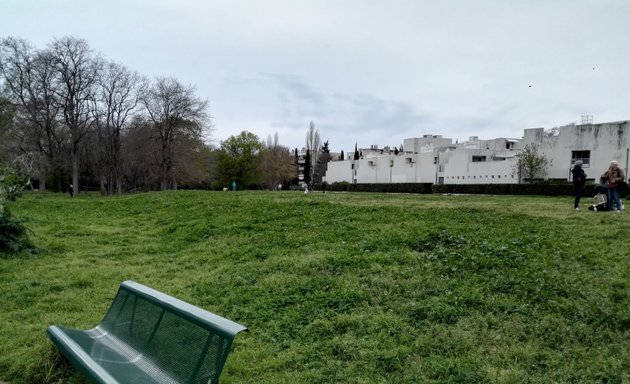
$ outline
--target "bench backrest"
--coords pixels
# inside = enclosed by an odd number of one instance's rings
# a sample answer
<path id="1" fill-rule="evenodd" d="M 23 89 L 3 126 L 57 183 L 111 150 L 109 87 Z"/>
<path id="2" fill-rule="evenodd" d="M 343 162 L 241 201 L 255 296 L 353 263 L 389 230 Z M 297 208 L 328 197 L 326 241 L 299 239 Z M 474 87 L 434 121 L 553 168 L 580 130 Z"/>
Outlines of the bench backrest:
<path id="1" fill-rule="evenodd" d="M 159 367 L 159 371 L 166 375 L 161 382 L 198 383 L 217 383 L 234 338 L 236 334 L 247 329 L 238 324 L 140 284 L 130 281 L 124 281 L 121 286 L 110 308 L 98 328 L 121 341 L 132 348 L 129 354 L 141 352 L 146 367 Z"/>

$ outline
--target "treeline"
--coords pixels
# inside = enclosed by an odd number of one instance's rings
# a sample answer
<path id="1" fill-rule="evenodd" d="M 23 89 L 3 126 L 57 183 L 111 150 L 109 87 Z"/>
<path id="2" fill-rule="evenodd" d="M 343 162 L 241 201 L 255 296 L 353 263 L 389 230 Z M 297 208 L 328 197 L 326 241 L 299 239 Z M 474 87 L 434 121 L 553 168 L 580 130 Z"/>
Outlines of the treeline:
<path id="1" fill-rule="evenodd" d="M 212 120 L 209 114 L 207 100 L 199 98 L 193 85 L 184 85 L 177 78 L 159 77 L 151 80 L 119 63 L 108 60 L 92 50 L 85 40 L 73 37 L 58 38 L 40 50 L 21 38 L 8 37 L 0 39 L 0 167 L 9 167 L 34 188 L 42 190 L 67 191 L 71 184 L 75 192 L 87 189 L 99 189 L 105 194 L 119 194 L 129 191 L 163 190 L 182 188 L 218 188 L 236 182 L 239 186 L 252 185 L 274 188 L 280 183 L 297 182 L 297 163 L 289 149 L 280 145 L 277 136 L 265 142 L 247 131 L 228 139 L 217 149 L 211 148 L 207 141 L 212 130 Z"/>

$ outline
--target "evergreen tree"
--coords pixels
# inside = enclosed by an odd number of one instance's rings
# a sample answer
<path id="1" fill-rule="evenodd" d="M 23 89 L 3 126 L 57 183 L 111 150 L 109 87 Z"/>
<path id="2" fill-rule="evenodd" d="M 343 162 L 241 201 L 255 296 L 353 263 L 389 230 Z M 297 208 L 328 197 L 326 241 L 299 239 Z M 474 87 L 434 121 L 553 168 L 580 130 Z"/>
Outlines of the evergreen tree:
<path id="1" fill-rule="evenodd" d="M 330 152 L 329 146 L 329 142 L 327 139 L 327 142 L 326 140 L 321 148 L 322 153 L 324 153 L 329 154 Z"/>
<path id="2" fill-rule="evenodd" d="M 304 169 L 304 182 L 308 185 L 310 185 L 311 181 L 311 155 L 309 150 L 307 149 L 306 151 Z"/>

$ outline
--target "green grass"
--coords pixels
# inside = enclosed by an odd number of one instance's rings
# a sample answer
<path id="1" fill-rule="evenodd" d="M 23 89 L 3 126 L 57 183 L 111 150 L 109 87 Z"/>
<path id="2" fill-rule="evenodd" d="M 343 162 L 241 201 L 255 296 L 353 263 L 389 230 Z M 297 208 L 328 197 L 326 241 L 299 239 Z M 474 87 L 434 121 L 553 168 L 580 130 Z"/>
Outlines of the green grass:
<path id="1" fill-rule="evenodd" d="M 321 194 L 242 192 L 235 193 L 182 191 L 103 198 L 85 195 L 72 199 L 64 195 L 28 194 L 11 207 L 33 232 L 32 240 L 40 252 L 0 258 L 0 378 L 15 383 L 82 382 L 75 370 L 60 361 L 43 331 L 51 324 L 87 329 L 99 323 L 122 280 L 132 279 L 248 326 L 252 332 L 238 336 L 221 378 L 225 383 L 630 383 L 630 211 L 619 214 L 572 211 L 572 198 L 356 194 Z"/>

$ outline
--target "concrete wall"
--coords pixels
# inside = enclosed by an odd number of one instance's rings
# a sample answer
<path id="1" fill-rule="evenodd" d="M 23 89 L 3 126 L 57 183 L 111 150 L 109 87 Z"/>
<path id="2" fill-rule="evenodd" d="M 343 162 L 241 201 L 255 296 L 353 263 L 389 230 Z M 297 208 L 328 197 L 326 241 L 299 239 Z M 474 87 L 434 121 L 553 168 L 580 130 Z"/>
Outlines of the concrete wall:
<path id="1" fill-rule="evenodd" d="M 492 160 L 495 153 L 491 151 L 472 150 L 456 150 L 441 154 L 440 161 L 444 161 L 444 171 L 439 174 L 445 184 L 493 184 L 498 183 L 505 184 L 518 183 L 518 178 L 514 171 L 514 165 L 516 162 L 516 157 L 512 156 L 503 160 Z M 486 161 L 480 162 L 471 162 L 472 156 L 486 156 Z"/>
<path id="2" fill-rule="evenodd" d="M 535 144 L 545 156 L 552 161 L 547 174 L 547 178 L 570 180 L 570 170 L 572 166 L 572 152 L 577 151 L 590 151 L 590 158 L 588 164 L 584 164 L 583 168 L 587 174 L 588 179 L 598 180 L 600 175 L 606 171 L 612 159 L 617 160 L 621 168 L 627 173 L 630 159 L 630 122 L 626 121 L 597 124 L 571 125 L 559 127 L 557 135 L 553 136 L 546 134 L 543 128 L 525 129 L 523 144 Z"/>

